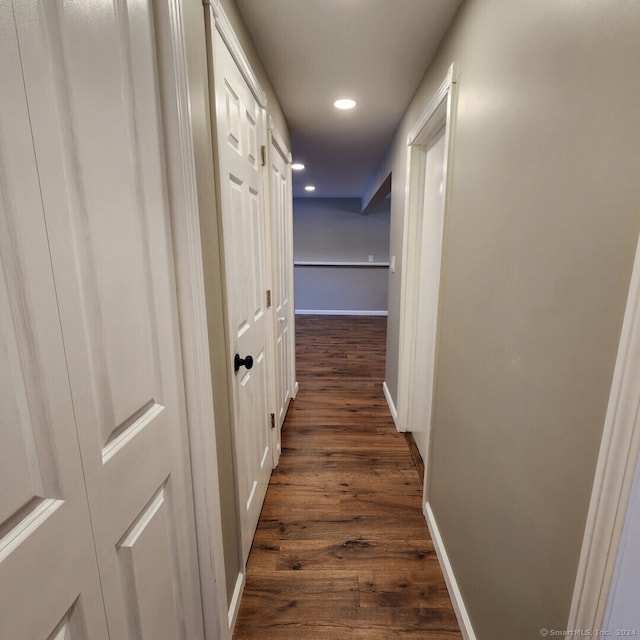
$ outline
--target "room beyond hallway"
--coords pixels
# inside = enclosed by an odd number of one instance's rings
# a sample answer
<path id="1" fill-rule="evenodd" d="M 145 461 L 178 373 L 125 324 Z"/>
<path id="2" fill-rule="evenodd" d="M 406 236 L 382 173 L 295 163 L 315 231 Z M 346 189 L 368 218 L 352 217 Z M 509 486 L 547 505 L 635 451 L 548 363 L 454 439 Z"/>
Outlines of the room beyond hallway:
<path id="1" fill-rule="evenodd" d="M 394 428 L 381 387 L 384 375 L 386 317 L 302 316 L 296 317 L 298 394 L 290 408 L 283 428 L 282 457 L 272 476 L 247 565 L 247 580 L 234 635 L 235 640 L 259 638 L 301 640 L 419 638 L 423 640 L 462 638 L 421 509 L 422 486 L 404 437 Z"/>

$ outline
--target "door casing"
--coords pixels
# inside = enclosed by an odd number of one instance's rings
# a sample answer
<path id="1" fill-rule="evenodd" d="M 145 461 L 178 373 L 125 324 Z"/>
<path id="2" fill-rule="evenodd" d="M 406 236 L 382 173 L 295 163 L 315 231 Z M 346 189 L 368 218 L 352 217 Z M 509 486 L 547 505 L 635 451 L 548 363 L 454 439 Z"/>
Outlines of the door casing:
<path id="1" fill-rule="evenodd" d="M 207 640 L 226 640 L 232 636 L 226 615 L 227 601 L 224 585 L 224 559 L 219 477 L 210 355 L 210 343 L 207 322 L 199 199 L 197 179 L 196 153 L 192 136 L 192 114 L 195 108 L 190 99 L 190 78 L 187 66 L 187 51 L 185 41 L 185 17 L 182 0 L 166 0 L 156 4 L 156 38 L 159 64 L 160 98 L 163 109 L 163 131 L 168 165 L 167 172 L 181 341 L 196 526 L 205 633 Z M 208 82 L 206 75 L 199 82 Z"/>
<path id="2" fill-rule="evenodd" d="M 416 350 L 420 330 L 419 317 L 421 258 L 422 240 L 424 233 L 431 230 L 425 226 L 434 222 L 425 218 L 425 184 L 427 153 L 430 143 L 444 128 L 445 142 L 443 169 L 444 200 L 444 218 L 446 227 L 446 217 L 450 176 L 449 170 L 456 94 L 456 66 L 452 63 L 442 84 L 410 131 L 407 140 L 407 194 L 403 240 L 403 265 L 401 287 L 400 320 L 400 343 L 398 377 L 397 426 L 400 432 L 413 431 L 416 427 L 416 414 L 419 410 L 414 395 L 418 366 Z M 428 379 L 434 380 L 437 346 L 437 327 L 430 339 L 430 361 L 422 364 L 422 371 L 429 371 Z M 428 444 L 431 425 L 431 415 L 427 415 L 427 423 L 421 427 L 427 431 L 427 456 L 425 460 L 425 502 L 427 496 L 428 474 Z M 431 293 L 432 301 L 420 301 L 439 310 L 440 292 L 438 286 Z M 440 235 L 440 257 L 446 231 L 440 228 L 439 221 L 434 231 Z M 423 391 L 431 398 L 433 394 L 433 386 Z"/>
<path id="3" fill-rule="evenodd" d="M 424 146 L 425 153 L 424 204 L 420 248 L 420 269 L 416 305 L 419 328 L 416 334 L 413 380 L 414 385 L 411 396 L 411 429 L 421 455 L 428 461 L 428 451 L 433 398 L 433 391 L 435 368 L 435 353 L 437 342 L 438 306 L 442 256 L 444 216 L 444 185 L 443 181 L 446 134 L 443 122 L 443 127 L 434 131 Z"/>

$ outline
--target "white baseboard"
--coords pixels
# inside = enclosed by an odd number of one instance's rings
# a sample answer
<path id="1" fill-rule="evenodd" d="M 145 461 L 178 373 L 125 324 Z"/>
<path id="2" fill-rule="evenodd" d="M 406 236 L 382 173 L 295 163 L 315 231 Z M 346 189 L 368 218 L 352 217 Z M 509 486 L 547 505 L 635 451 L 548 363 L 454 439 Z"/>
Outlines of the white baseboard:
<path id="1" fill-rule="evenodd" d="M 243 572 L 238 574 L 238 576 L 231 601 L 229 606 L 228 615 L 228 623 L 231 636 L 236 622 L 236 621 L 245 584 L 245 573 Z"/>
<path id="2" fill-rule="evenodd" d="M 383 385 L 383 391 L 392 417 L 397 430 L 398 428 L 398 413 L 386 381 L 384 381 L 382 387 Z"/>
<path id="3" fill-rule="evenodd" d="M 387 316 L 389 311 L 383 310 L 330 310 L 324 309 L 320 310 L 308 309 L 295 309 L 295 315 L 337 315 L 360 316 Z"/>
<path id="4" fill-rule="evenodd" d="M 477 640 L 460 591 L 440 533 L 433 513 L 428 502 L 423 505 L 423 510 L 434 545 L 435 550 L 440 563 L 460 628 L 464 639 L 467 640 Z"/>

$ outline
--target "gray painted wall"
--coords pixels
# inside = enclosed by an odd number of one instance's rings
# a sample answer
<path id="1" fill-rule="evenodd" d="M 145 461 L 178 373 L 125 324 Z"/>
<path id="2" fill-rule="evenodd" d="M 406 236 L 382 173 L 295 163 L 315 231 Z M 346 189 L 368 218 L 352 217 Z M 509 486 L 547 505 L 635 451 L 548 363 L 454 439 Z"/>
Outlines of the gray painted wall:
<path id="1" fill-rule="evenodd" d="M 368 263 L 369 256 L 373 256 L 373 263 L 389 263 L 390 201 L 385 200 L 367 214 L 360 213 L 360 199 L 354 198 L 335 199 L 331 198 L 295 198 L 293 208 L 294 262 L 331 262 Z M 294 268 L 295 284 L 295 306 L 298 311 L 335 311 L 355 314 L 366 311 L 387 312 L 388 268 L 376 266 L 328 266 L 296 264 Z"/>
<path id="2" fill-rule="evenodd" d="M 300 313 L 316 311 L 323 312 L 337 312 L 352 315 L 368 312 L 374 312 L 378 315 L 386 315 L 387 301 L 388 268 L 356 267 L 323 267 L 298 265 L 294 267 L 295 281 L 295 295 L 296 311 Z"/>
<path id="3" fill-rule="evenodd" d="M 401 263 L 407 133 L 436 91 L 452 61 L 459 63 L 458 100 L 451 167 L 452 185 L 446 222 L 430 471 L 430 501 L 478 639 L 539 638 L 539 628 L 564 629 L 567 622 L 640 221 L 640 126 L 640 3 L 632 1 L 469 0 L 463 5 L 405 115 L 379 176 L 378 184 L 392 171 L 391 253 Z M 401 268 L 390 276 L 386 381 L 396 398 Z"/>

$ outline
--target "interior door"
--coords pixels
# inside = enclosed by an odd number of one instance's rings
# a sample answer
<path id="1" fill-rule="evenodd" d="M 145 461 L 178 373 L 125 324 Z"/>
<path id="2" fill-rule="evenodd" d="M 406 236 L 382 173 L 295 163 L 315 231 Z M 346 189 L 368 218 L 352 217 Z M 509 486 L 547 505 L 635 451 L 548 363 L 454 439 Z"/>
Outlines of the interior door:
<path id="1" fill-rule="evenodd" d="M 418 311 L 419 329 L 416 339 L 416 351 L 413 395 L 413 424 L 422 426 L 421 430 L 413 433 L 424 461 L 428 464 L 430 428 L 431 422 L 437 336 L 437 329 L 444 218 L 444 181 L 445 131 L 443 127 L 427 145 L 425 162 L 424 201 L 420 258 Z"/>
<path id="2" fill-rule="evenodd" d="M 271 473 L 272 465 L 268 384 L 269 367 L 268 344 L 269 319 L 267 307 L 265 218 L 261 150 L 265 137 L 264 113 L 242 75 L 220 35 L 213 29 L 213 69 L 215 93 L 224 266 L 225 270 L 229 353 L 229 365 L 232 377 L 234 417 L 233 433 L 235 462 L 243 557 L 246 562 Z M 234 366 L 235 357 L 246 363 Z"/>
<path id="3" fill-rule="evenodd" d="M 169 209 L 167 201 L 152 0 L 35 0 L 21 0 L 14 4 L 21 58 L 46 226 L 68 369 L 67 383 L 70 387 L 108 627 L 110 638 L 189 639 L 203 636 L 182 375 L 173 272 Z M 56 560 L 61 585 L 74 565 Z M 75 540 L 76 532 L 70 528 L 65 534 Z M 58 583 L 48 584 L 53 593 Z"/>
<path id="4" fill-rule="evenodd" d="M 274 442 L 274 458 L 277 463 L 281 449 L 281 430 L 289 403 L 294 393 L 295 373 L 293 294 L 292 270 L 293 266 L 292 231 L 292 187 L 289 154 L 272 136 L 270 152 L 271 202 L 272 235 L 274 251 L 273 260 L 273 291 L 274 311 L 276 319 L 275 326 L 276 375 L 277 427 Z"/>
<path id="5" fill-rule="evenodd" d="M 68 378 L 49 251 L 11 0 L 0 0 L 0 637 L 4 640 L 23 640 L 57 638 L 78 638 L 107 639 L 107 633 Z"/>

